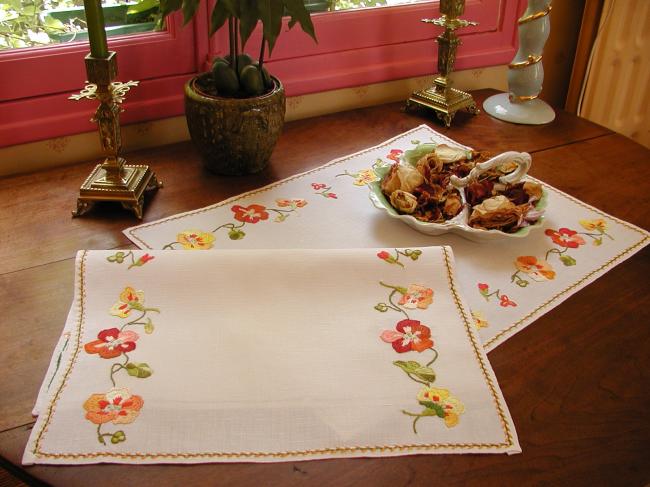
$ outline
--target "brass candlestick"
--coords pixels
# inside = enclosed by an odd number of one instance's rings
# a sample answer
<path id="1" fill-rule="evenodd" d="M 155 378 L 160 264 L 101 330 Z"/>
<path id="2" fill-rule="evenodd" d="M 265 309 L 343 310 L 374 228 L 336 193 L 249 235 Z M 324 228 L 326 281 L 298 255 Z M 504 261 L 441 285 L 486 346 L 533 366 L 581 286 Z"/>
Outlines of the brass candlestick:
<path id="1" fill-rule="evenodd" d="M 449 127 L 456 112 L 463 108 L 470 113 L 478 114 L 479 110 L 471 95 L 451 87 L 452 81 L 448 78 L 452 71 L 455 60 L 457 47 L 462 43 L 455 32 L 459 28 L 478 24 L 478 23 L 457 18 L 464 13 L 465 0 L 440 0 L 440 7 L 441 18 L 436 19 L 424 19 L 420 21 L 444 27 L 444 32 L 436 38 L 438 45 L 438 70 L 439 74 L 434 80 L 434 86 L 421 91 L 414 92 L 405 104 L 407 109 L 413 104 L 433 109 L 440 120 L 444 122 L 446 127 Z"/>
<path id="2" fill-rule="evenodd" d="M 133 210 L 138 219 L 143 217 L 144 191 L 153 191 L 163 186 L 147 165 L 128 165 L 120 155 L 121 147 L 121 132 L 119 120 L 120 104 L 131 87 L 138 85 L 139 81 L 130 81 L 126 83 L 114 82 L 117 74 L 116 52 L 110 52 L 107 58 L 96 58 L 89 54 L 85 58 L 86 69 L 89 83 L 80 93 L 68 97 L 73 100 L 90 99 L 97 99 L 100 103 L 91 121 L 97 122 L 98 126 L 101 146 L 106 157 L 102 163 L 97 165 L 81 186 L 76 209 L 72 212 L 72 216 L 81 216 L 91 209 L 95 202 L 102 201 L 120 202 L 125 209 Z"/>

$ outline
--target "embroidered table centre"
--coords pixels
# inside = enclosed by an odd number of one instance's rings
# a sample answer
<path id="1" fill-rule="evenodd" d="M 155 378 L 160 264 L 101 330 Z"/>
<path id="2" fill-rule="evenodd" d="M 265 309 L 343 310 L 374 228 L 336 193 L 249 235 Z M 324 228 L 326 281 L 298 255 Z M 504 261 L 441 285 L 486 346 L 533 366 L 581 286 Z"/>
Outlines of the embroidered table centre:
<path id="1" fill-rule="evenodd" d="M 411 246 L 450 245 L 456 257 L 460 287 L 469 304 L 484 347 L 490 351 L 620 262 L 630 257 L 650 242 L 648 232 L 605 213 L 542 182 L 548 196 L 544 225 L 525 238 L 475 243 L 454 235 L 426 236 L 389 217 L 370 203 L 366 184 L 377 178 L 372 167 L 400 160 L 400 155 L 420 143 L 432 142 L 466 147 L 423 125 L 376 146 L 330 162 L 320 167 L 207 207 L 172 216 L 126 229 L 124 234 L 141 249 L 181 249 L 190 250 L 276 248 L 324 248 L 379 247 L 387 265 L 401 266 L 406 257 L 395 250 Z"/>
<path id="2" fill-rule="evenodd" d="M 150 252 L 82 251 L 77 256 L 74 302 L 36 404 L 40 413 L 25 451 L 23 463 L 73 464 L 106 462 L 129 463 L 181 463 L 245 461 L 260 462 L 362 456 L 387 456 L 428 453 L 516 453 L 520 451 L 514 426 L 491 368 L 471 322 L 471 314 L 459 294 L 452 251 L 447 247 L 397 249 L 409 258 L 398 265 L 387 265 L 377 249 L 329 250 L 233 250 L 199 253 L 154 251 Z"/>

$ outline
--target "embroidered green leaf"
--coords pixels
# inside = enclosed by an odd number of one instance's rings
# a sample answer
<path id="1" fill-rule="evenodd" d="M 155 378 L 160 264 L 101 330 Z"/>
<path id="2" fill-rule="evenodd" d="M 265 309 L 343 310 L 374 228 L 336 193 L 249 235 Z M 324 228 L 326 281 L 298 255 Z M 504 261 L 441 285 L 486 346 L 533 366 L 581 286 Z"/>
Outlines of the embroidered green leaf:
<path id="1" fill-rule="evenodd" d="M 139 378 L 146 378 L 152 375 L 153 371 L 148 364 L 144 363 L 127 363 L 125 366 L 129 375 Z"/>
<path id="2" fill-rule="evenodd" d="M 246 234 L 242 230 L 236 229 L 231 229 L 228 234 L 229 238 L 232 240 L 239 240 L 244 238 Z"/>
<path id="3" fill-rule="evenodd" d="M 388 306 L 384 303 L 379 303 L 373 307 L 375 309 L 380 312 L 385 312 L 388 310 Z"/>
<path id="4" fill-rule="evenodd" d="M 419 403 L 429 410 L 435 411 L 435 415 L 437 416 L 441 418 L 444 418 L 444 411 L 441 405 L 430 401 L 419 401 Z M 434 415 L 434 414 L 429 413 L 425 414 L 426 410 L 421 413 L 424 415 Z"/>
<path id="5" fill-rule="evenodd" d="M 131 301 L 130 303 L 129 301 L 129 306 L 132 310 L 133 309 L 140 311 L 145 311 L 145 310 L 144 306 L 140 303 L 136 301 Z"/>
<path id="6" fill-rule="evenodd" d="M 124 261 L 125 253 L 120 251 L 115 254 L 108 257 L 107 256 L 107 260 L 110 262 L 115 262 L 120 264 Z"/>
<path id="7" fill-rule="evenodd" d="M 393 364 L 398 367 L 405 371 L 406 373 L 410 374 L 414 374 L 416 370 L 424 368 L 419 362 L 415 361 L 394 361 Z"/>
<path id="8" fill-rule="evenodd" d="M 126 440 L 126 436 L 124 432 L 120 430 L 116 432 L 111 436 L 111 443 L 116 444 L 122 442 Z"/>
<path id="9" fill-rule="evenodd" d="M 417 369 L 412 372 L 412 374 L 421 379 L 429 383 L 434 382 L 436 377 L 435 372 L 429 367 L 424 366 Z"/>
<path id="10" fill-rule="evenodd" d="M 593 243 L 594 246 L 598 246 L 602 245 L 602 238 L 598 238 L 594 240 Z"/>
<path id="11" fill-rule="evenodd" d="M 566 267 L 567 266 L 571 266 L 576 265 L 576 260 L 572 257 L 568 255 L 564 255 L 560 257 L 560 259 Z"/>
<path id="12" fill-rule="evenodd" d="M 411 144 L 416 145 L 420 143 L 420 140 L 416 139 L 412 139 L 414 140 L 411 140 Z"/>
<path id="13" fill-rule="evenodd" d="M 154 326 L 150 318 L 147 318 L 147 322 L 144 326 L 144 330 L 146 334 L 150 334 L 153 333 L 154 329 Z"/>

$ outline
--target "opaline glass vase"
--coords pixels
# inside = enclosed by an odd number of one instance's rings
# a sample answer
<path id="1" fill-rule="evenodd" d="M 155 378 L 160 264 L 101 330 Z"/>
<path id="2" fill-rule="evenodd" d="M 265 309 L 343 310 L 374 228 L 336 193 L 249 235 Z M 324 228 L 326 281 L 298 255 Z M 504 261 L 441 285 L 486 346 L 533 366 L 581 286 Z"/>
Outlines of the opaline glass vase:
<path id="1" fill-rule="evenodd" d="M 493 117 L 513 123 L 528 124 L 543 124 L 551 122 L 556 117 L 553 109 L 545 102 L 537 97 L 542 89 L 544 73 L 542 61 L 542 52 L 550 32 L 550 22 L 549 13 L 551 9 L 551 0 L 529 0 L 526 11 L 518 21 L 519 49 L 509 66 L 508 77 L 509 94 L 504 93 L 492 96 L 485 100 L 483 106 L 485 111 Z"/>

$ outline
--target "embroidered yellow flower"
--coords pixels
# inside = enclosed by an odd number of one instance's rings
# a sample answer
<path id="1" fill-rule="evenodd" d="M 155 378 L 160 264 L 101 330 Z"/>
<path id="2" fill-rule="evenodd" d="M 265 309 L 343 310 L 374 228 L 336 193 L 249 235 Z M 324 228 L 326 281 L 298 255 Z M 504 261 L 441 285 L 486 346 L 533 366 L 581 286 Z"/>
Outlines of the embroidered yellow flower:
<path id="1" fill-rule="evenodd" d="M 457 425 L 459 421 L 459 415 L 465 412 L 465 406 L 456 398 L 451 395 L 448 390 L 439 388 L 427 387 L 420 388 L 417 398 L 420 403 L 429 409 L 435 410 L 438 416 L 444 417 L 445 425 L 449 428 Z"/>
<path id="2" fill-rule="evenodd" d="M 144 293 L 141 291 L 137 291 L 131 287 L 126 287 L 119 296 L 119 301 L 112 306 L 110 310 L 110 314 L 121 318 L 125 318 L 130 314 L 133 309 L 138 309 L 142 311 L 144 302 Z"/>
<path id="3" fill-rule="evenodd" d="M 472 311 L 471 313 L 474 320 L 474 324 L 477 329 L 486 328 L 489 326 L 487 319 L 481 311 Z"/>
<path id="4" fill-rule="evenodd" d="M 373 170 L 369 169 L 364 169 L 356 173 L 356 178 L 353 185 L 363 186 L 369 183 L 376 181 L 378 178 L 376 174 Z"/>
<path id="5" fill-rule="evenodd" d="M 605 233 L 607 229 L 607 223 L 604 219 L 600 219 L 588 220 L 579 220 L 580 225 L 588 231 L 597 231 L 600 233 Z"/>
<path id="6" fill-rule="evenodd" d="M 177 236 L 177 242 L 181 244 L 185 250 L 206 250 L 212 248 L 215 237 L 213 234 L 200 231 L 190 230 L 181 232 Z"/>

